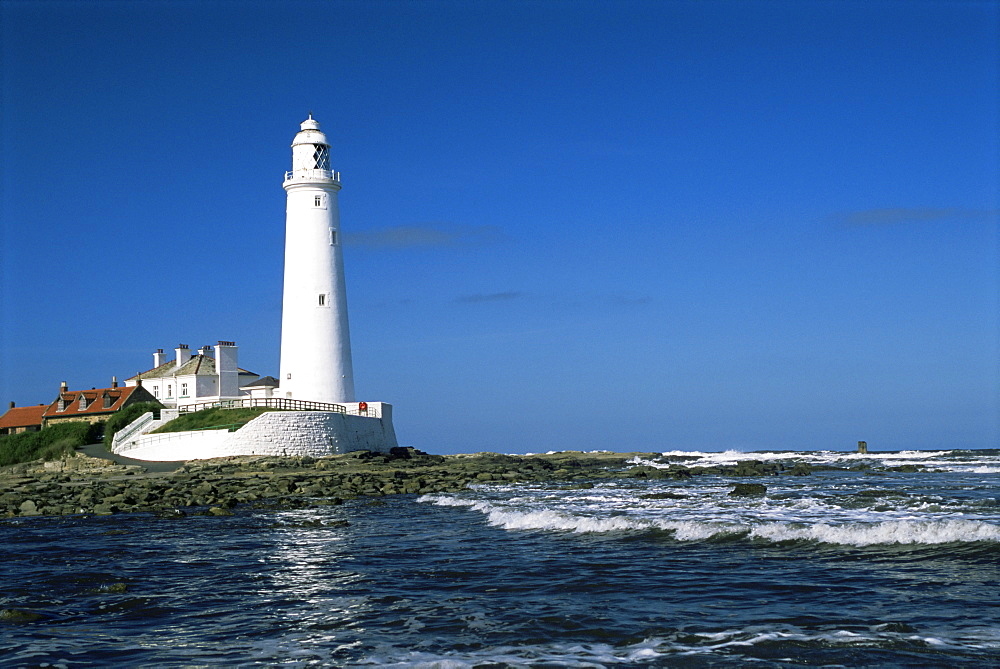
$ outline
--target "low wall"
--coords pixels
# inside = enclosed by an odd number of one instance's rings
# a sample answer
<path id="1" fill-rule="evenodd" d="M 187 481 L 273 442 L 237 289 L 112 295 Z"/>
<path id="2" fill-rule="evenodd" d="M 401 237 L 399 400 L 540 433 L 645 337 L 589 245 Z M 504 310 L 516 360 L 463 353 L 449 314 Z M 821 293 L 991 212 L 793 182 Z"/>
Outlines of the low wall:
<path id="1" fill-rule="evenodd" d="M 323 411 L 272 411 L 262 414 L 235 432 L 220 430 L 207 430 L 143 435 L 131 441 L 127 447 L 114 452 L 130 458 L 152 461 L 169 461 L 202 459 L 241 455 L 311 456 L 316 457 L 362 450 L 385 452 L 398 445 L 393 425 L 390 404 L 378 403 L 378 418 Z"/>

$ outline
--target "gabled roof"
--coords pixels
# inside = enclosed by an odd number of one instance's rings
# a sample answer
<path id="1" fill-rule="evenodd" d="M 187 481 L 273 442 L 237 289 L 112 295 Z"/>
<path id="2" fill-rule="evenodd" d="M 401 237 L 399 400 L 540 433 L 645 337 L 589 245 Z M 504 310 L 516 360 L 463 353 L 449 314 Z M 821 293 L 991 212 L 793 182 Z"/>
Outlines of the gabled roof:
<path id="1" fill-rule="evenodd" d="M 271 376 L 264 376 L 249 384 L 240 387 L 244 388 L 271 387 L 277 387 L 280 385 L 278 380 Z"/>
<path id="2" fill-rule="evenodd" d="M 42 418 L 49 405 L 36 405 L 38 406 L 16 407 L 10 409 L 0 417 L 0 429 L 4 429 L 35 426 L 40 426 L 42 423 Z"/>
<path id="3" fill-rule="evenodd" d="M 44 413 L 44 417 L 53 418 L 77 415 L 81 416 L 111 413 L 116 412 L 124 406 L 130 396 L 137 392 L 141 386 L 127 386 L 118 388 L 95 389 L 80 391 L 69 391 L 61 392 L 58 398 L 48 406 Z M 65 408 L 59 411 L 60 400 Z M 80 400 L 85 399 L 85 403 Z"/>
<path id="4" fill-rule="evenodd" d="M 215 358 L 206 355 L 196 354 L 178 369 L 176 367 L 176 360 L 172 360 L 151 370 L 146 371 L 132 377 L 128 380 L 161 378 L 186 375 L 205 376 L 211 376 L 216 374 Z M 240 368 L 236 369 L 240 374 L 257 376 L 252 372 Z"/>

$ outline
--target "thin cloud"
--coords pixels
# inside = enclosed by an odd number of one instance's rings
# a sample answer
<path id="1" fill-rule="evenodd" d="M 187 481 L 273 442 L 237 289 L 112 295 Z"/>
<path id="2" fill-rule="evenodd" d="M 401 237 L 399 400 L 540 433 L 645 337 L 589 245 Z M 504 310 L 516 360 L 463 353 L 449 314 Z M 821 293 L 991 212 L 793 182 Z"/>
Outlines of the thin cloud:
<path id="1" fill-rule="evenodd" d="M 889 225 L 944 221 L 961 221 L 984 222 L 994 219 L 1000 214 L 1000 210 L 984 210 L 957 208 L 885 208 L 856 211 L 844 213 L 834 217 L 841 222 L 856 226 Z"/>
<path id="2" fill-rule="evenodd" d="M 646 305 L 652 303 L 652 298 L 644 295 L 637 295 L 615 294 L 608 297 L 608 301 L 612 306 L 621 307 L 630 307 Z"/>
<path id="3" fill-rule="evenodd" d="M 504 292 L 487 294 L 476 294 L 461 296 L 457 297 L 455 301 L 464 304 L 470 304 L 490 302 L 507 301 L 521 298 L 525 294 L 519 291 L 508 291 Z"/>
<path id="4" fill-rule="evenodd" d="M 468 226 L 441 224 L 417 224 L 419 225 L 399 226 L 373 230 L 348 232 L 343 235 L 345 245 L 378 249 L 431 248 L 454 246 L 480 246 L 498 243 L 506 239 L 500 229 L 493 226 Z"/>

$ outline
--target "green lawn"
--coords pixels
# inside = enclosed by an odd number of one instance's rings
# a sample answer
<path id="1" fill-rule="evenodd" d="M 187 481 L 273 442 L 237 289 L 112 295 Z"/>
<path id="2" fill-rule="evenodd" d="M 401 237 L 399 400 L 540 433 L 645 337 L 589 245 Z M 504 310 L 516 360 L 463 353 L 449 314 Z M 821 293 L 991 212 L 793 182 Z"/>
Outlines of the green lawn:
<path id="1" fill-rule="evenodd" d="M 234 409 L 212 408 L 200 411 L 182 414 L 177 418 L 167 423 L 152 433 L 159 433 L 175 432 L 208 429 L 217 429 L 228 428 L 232 430 L 237 429 L 265 412 L 279 410 L 271 408 L 261 407 L 259 408 L 238 408 Z"/>

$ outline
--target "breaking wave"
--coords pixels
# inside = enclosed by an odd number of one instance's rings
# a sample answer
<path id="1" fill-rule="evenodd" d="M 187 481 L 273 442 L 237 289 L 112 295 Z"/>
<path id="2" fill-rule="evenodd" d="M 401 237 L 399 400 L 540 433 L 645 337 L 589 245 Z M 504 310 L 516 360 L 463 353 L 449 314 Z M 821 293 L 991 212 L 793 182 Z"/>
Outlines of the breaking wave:
<path id="1" fill-rule="evenodd" d="M 916 633 L 904 625 L 889 623 L 819 631 L 790 626 L 772 627 L 761 626 L 715 632 L 670 632 L 652 636 L 630 644 L 618 646 L 606 643 L 555 643 L 503 646 L 465 652 L 436 653 L 397 649 L 385 649 L 360 661 L 357 666 L 374 666 L 402 669 L 470 669 L 483 666 L 527 667 L 550 666 L 589 668 L 628 665 L 657 665 L 667 659 L 684 667 L 700 656 L 714 665 L 725 657 L 730 661 L 742 660 L 752 665 L 766 660 L 754 656 L 754 650 L 782 646 L 808 653 L 813 650 L 822 653 L 864 648 L 887 650 L 961 649 L 970 646 L 986 651 L 1000 647 L 1000 640 L 995 633 L 986 632 L 972 639 L 957 639 Z"/>
<path id="2" fill-rule="evenodd" d="M 583 533 L 636 532 L 656 530 L 668 532 L 678 541 L 698 541 L 727 538 L 746 538 L 771 542 L 805 541 L 825 544 L 857 546 L 890 545 L 928 545 L 975 542 L 1000 542 L 1000 525 L 978 520 L 955 519 L 919 520 L 892 520 L 876 522 L 857 522 L 840 524 L 789 522 L 744 522 L 689 520 L 667 520 L 659 518 L 646 518 L 636 515 L 587 515 L 545 508 L 537 509 L 508 509 L 484 500 L 463 499 L 444 495 L 424 495 L 418 501 L 444 506 L 466 507 L 484 514 L 489 524 L 507 530 L 532 530 Z"/>

